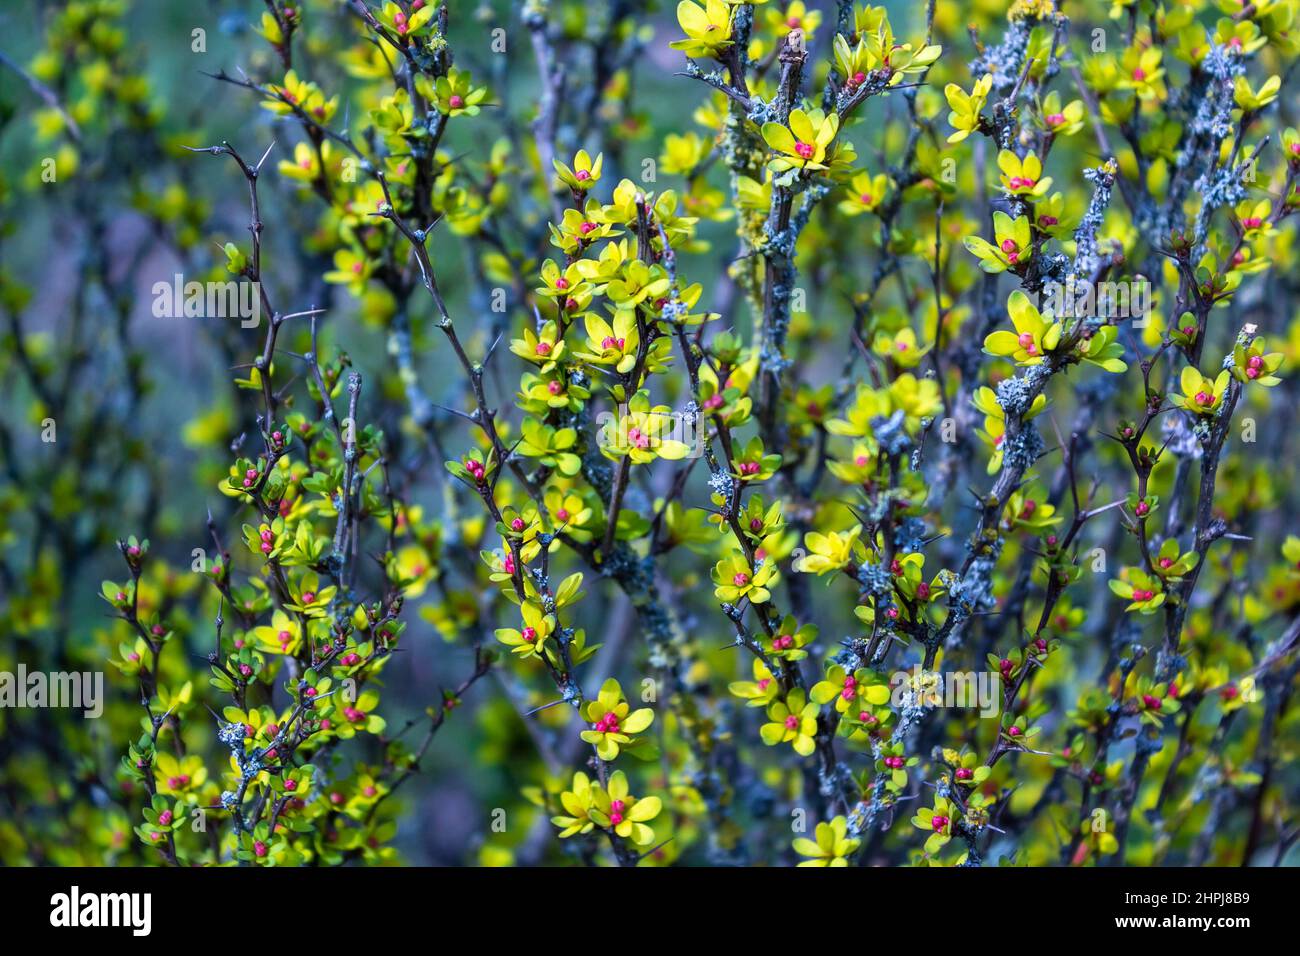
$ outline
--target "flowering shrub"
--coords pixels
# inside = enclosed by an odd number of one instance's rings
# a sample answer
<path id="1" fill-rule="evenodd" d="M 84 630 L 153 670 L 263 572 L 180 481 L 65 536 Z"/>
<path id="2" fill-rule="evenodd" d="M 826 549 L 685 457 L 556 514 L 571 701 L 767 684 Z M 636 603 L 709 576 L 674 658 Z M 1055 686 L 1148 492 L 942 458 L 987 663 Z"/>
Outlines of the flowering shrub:
<path id="1" fill-rule="evenodd" d="M 431 859 L 484 863 L 1060 865 L 1282 863 L 1296 844 L 1300 543 L 1294 475 L 1299 140 L 1293 78 L 1300 36 L 1294 1 L 972 0 L 890 5 L 683 0 L 675 9 L 644 3 L 269 0 L 255 20 L 186 27 L 202 108 L 189 116 L 132 41 L 151 4 L 72 0 L 45 20 L 37 50 L 4 56 L 7 171 L 0 185 L 8 232 L 0 292 L 11 408 L 0 428 L 5 460 L 2 670 L 110 671 L 104 715 L 0 709 L 4 862 L 308 865 Z M 213 286 L 252 291 L 235 320 L 211 307 Z M 19 268 L 35 247 L 50 271 Z"/>

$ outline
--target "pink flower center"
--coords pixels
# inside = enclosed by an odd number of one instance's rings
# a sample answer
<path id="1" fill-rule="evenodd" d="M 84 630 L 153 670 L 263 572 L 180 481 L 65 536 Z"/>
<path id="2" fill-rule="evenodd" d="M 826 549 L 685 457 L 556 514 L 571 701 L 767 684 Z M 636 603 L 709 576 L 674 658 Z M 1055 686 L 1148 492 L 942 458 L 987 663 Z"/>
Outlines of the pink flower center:
<path id="1" fill-rule="evenodd" d="M 1147 75 L 1145 70 L 1140 67 L 1134 69 L 1132 75 L 1134 79 L 1140 82 L 1145 80 Z"/>
<path id="2" fill-rule="evenodd" d="M 589 171 L 580 169 L 576 171 L 575 176 L 576 179 L 583 182 L 587 181 L 591 175 Z"/>
<path id="3" fill-rule="evenodd" d="M 942 831 L 950 822 L 947 816 L 937 814 L 932 817 L 932 826 L 935 831 Z"/>
<path id="4" fill-rule="evenodd" d="M 460 95 L 454 94 L 449 98 L 449 103 L 452 109 L 457 109 L 462 108 L 464 104 L 463 98 Z"/>
<path id="5" fill-rule="evenodd" d="M 798 728 L 799 724 L 799 718 L 795 715 L 792 714 L 787 716 L 784 722 L 786 728 L 790 730 L 794 730 Z"/>
<path id="6" fill-rule="evenodd" d="M 612 824 L 617 825 L 624 821 L 625 817 L 626 805 L 624 801 L 620 800 L 613 800 L 611 804 L 610 819 Z"/>
<path id="7" fill-rule="evenodd" d="M 537 354 L 545 356 L 550 354 L 552 350 L 551 344 L 545 341 L 539 341 L 535 348 L 536 355 Z"/>
<path id="8" fill-rule="evenodd" d="M 1049 126 L 1054 127 L 1060 126 L 1066 122 L 1065 116 L 1061 113 L 1054 113 L 1047 116 L 1046 120 Z"/>
<path id="9" fill-rule="evenodd" d="M 525 626 L 522 632 L 522 636 L 525 642 L 534 644 L 537 639 L 536 629 L 530 626 Z"/>
<path id="10" fill-rule="evenodd" d="M 795 153 L 805 160 L 811 159 L 815 154 L 815 148 L 812 144 L 802 141 L 797 141 L 795 145 Z"/>
<path id="11" fill-rule="evenodd" d="M 556 513 L 556 518 L 561 522 L 566 522 L 570 519 L 570 514 L 568 510 L 564 508 L 559 508 Z"/>
<path id="12" fill-rule="evenodd" d="M 521 518 L 517 517 L 511 521 L 511 527 L 513 531 L 520 532 L 524 530 L 525 524 Z"/>
<path id="13" fill-rule="evenodd" d="M 1202 406 L 1210 406 L 1213 402 L 1213 398 L 1211 394 L 1204 391 L 1198 391 L 1195 396 L 1196 403 Z"/>
<path id="14" fill-rule="evenodd" d="M 620 730 L 620 723 L 616 715 L 612 712 L 608 712 L 594 725 L 596 730 L 606 733 L 618 733 Z"/>
<path id="15" fill-rule="evenodd" d="M 744 572 L 737 572 L 733 577 L 733 584 L 737 587 L 743 587 L 749 584 L 750 578 L 748 574 Z"/>

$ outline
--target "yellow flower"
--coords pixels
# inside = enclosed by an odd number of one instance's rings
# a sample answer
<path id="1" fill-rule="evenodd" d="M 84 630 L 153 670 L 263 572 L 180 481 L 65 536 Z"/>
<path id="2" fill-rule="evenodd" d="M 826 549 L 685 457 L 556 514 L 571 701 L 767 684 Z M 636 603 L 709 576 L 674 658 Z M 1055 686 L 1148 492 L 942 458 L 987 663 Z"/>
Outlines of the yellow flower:
<path id="1" fill-rule="evenodd" d="M 600 759 L 608 761 L 617 758 L 621 748 L 632 749 L 627 746 L 633 743 L 633 735 L 645 730 L 653 722 L 654 714 L 652 708 L 642 708 L 631 712 L 618 681 L 610 677 L 602 686 L 597 698 L 585 704 L 582 711 L 584 719 L 593 724 L 593 729 L 581 731 L 581 739 L 594 745 Z"/>
<path id="2" fill-rule="evenodd" d="M 682 0 L 677 7 L 678 22 L 687 38 L 669 43 L 672 48 L 681 50 L 689 57 L 714 57 L 731 45 L 731 7 L 723 0 L 706 0 L 704 7 L 690 0 Z"/>
<path id="3" fill-rule="evenodd" d="M 865 385 L 859 385 L 852 404 L 846 410 L 844 418 L 832 419 L 826 422 L 826 430 L 834 435 L 864 438 L 873 438 L 874 432 L 872 421 L 877 418 L 887 418 L 893 406 L 889 391 L 885 389 L 875 390 Z"/>
<path id="4" fill-rule="evenodd" d="M 766 707 L 779 695 L 781 688 L 779 683 L 768 668 L 759 657 L 754 657 L 752 667 L 753 681 L 739 681 L 730 683 L 728 688 L 730 693 L 747 701 L 749 707 Z"/>
<path id="5" fill-rule="evenodd" d="M 921 807 L 911 821 L 914 826 L 931 834 L 927 839 L 925 845 L 925 853 L 933 855 L 950 841 L 953 831 L 954 819 L 957 812 L 947 798 L 936 796 L 933 809 Z"/>
<path id="6" fill-rule="evenodd" d="M 872 705 L 883 705 L 891 699 L 891 689 L 871 672 L 860 668 L 849 674 L 840 664 L 830 664 L 824 679 L 812 686 L 810 693 L 811 700 L 818 705 L 834 702 L 835 708 L 841 715 L 852 708 L 856 710 L 860 700 Z"/>
<path id="7" fill-rule="evenodd" d="M 445 76 L 439 77 L 432 83 L 423 75 L 417 76 L 416 89 L 442 114 L 453 117 L 462 115 L 475 116 L 480 112 L 480 104 L 488 96 L 488 89 L 484 87 L 473 87 L 469 73 L 452 67 Z"/>
<path id="8" fill-rule="evenodd" d="M 1234 377 L 1243 382 L 1254 382 L 1262 386 L 1271 387 L 1280 383 L 1281 379 L 1274 374 L 1281 366 L 1284 357 L 1282 352 L 1265 353 L 1266 346 L 1264 337 L 1258 337 L 1247 347 L 1237 344 L 1233 354 L 1234 362 L 1231 372 Z"/>
<path id="9" fill-rule="evenodd" d="M 600 365 L 613 365 L 620 374 L 627 374 L 634 368 L 640 340 L 635 319 L 635 313 L 629 309 L 621 309 L 615 312 L 612 326 L 593 312 L 584 315 L 584 323 L 588 338 L 586 351 L 575 352 L 576 357 Z"/>
<path id="10" fill-rule="evenodd" d="M 631 840 L 637 846 L 646 846 L 654 841 L 654 830 L 645 823 L 657 816 L 662 808 L 662 801 L 656 796 L 637 798 L 630 794 L 626 776 L 622 770 L 612 773 L 606 788 L 593 792 L 593 805 L 588 814 L 596 825 L 611 830 L 620 837 Z"/>
<path id="11" fill-rule="evenodd" d="M 1048 131 L 1055 135 L 1072 135 L 1082 129 L 1085 115 L 1083 103 L 1079 100 L 1075 100 L 1062 107 L 1058 91 L 1053 91 L 1044 98 L 1041 109 L 1043 122 Z"/>
<path id="12" fill-rule="evenodd" d="M 585 773 L 577 772 L 574 776 L 571 789 L 562 793 L 560 799 L 565 813 L 551 817 L 551 823 L 561 828 L 560 838 L 565 839 L 575 835 L 589 833 L 596 825 L 590 814 L 594 806 L 594 792 L 589 779 Z"/>
<path id="13" fill-rule="evenodd" d="M 377 19 L 400 37 L 405 38 L 415 36 L 427 31 L 434 23 L 434 18 L 437 12 L 437 5 L 428 2 L 419 10 L 409 14 L 400 6 L 392 0 L 387 0 L 377 15 Z"/>
<path id="14" fill-rule="evenodd" d="M 827 148 L 835 137 L 839 127 L 839 116 L 833 113 L 828 116 L 818 108 L 806 113 L 803 109 L 795 109 L 790 112 L 788 126 L 773 122 L 764 123 L 762 130 L 763 136 L 768 146 L 779 154 L 769 162 L 769 167 L 777 174 L 794 168 L 817 170 L 826 169 Z"/>
<path id="15" fill-rule="evenodd" d="M 998 166 L 1002 174 L 1002 187 L 1010 195 L 1038 198 L 1046 194 L 1052 182 L 1051 177 L 1042 178 L 1042 163 L 1032 151 L 1022 159 L 1010 150 L 1004 149 L 998 155 Z"/>
<path id="16" fill-rule="evenodd" d="M 282 160 L 277 167 L 282 176 L 308 184 L 321 176 L 321 166 L 316 149 L 307 143 L 301 142 L 295 146 L 293 160 Z M 332 146 L 327 139 L 320 145 L 320 154 L 328 164 L 331 158 Z"/>
<path id="17" fill-rule="evenodd" d="M 208 772 L 201 757 L 194 755 L 178 757 L 161 750 L 157 753 L 155 767 L 155 782 L 157 790 L 160 794 L 180 796 L 201 788 L 208 778 Z"/>
<path id="18" fill-rule="evenodd" d="M 674 429 L 676 420 L 667 406 L 650 407 L 647 392 L 641 391 L 631 399 L 624 414 L 609 416 L 601 435 L 600 450 L 607 457 L 614 459 L 629 457 L 633 464 L 644 464 L 659 458 L 678 460 L 685 458 L 691 449 L 685 442 L 668 437 Z"/>
<path id="19" fill-rule="evenodd" d="M 554 629 L 555 623 L 553 618 L 543 612 L 541 608 L 531 603 L 524 603 L 521 608 L 523 623 L 522 630 L 504 628 L 495 630 L 495 635 L 500 642 L 510 647 L 513 653 L 525 659 L 540 656 L 545 646 L 546 641 Z"/>
<path id="20" fill-rule="evenodd" d="M 808 532 L 805 536 L 805 544 L 809 553 L 795 563 L 795 571 L 821 575 L 827 572 L 840 570 L 848 565 L 853 559 L 855 551 L 861 552 L 863 548 L 858 539 L 862 529 L 862 525 L 858 524 L 846 532 L 831 532 L 827 534 Z"/>
<path id="21" fill-rule="evenodd" d="M 1275 101 L 1281 85 L 1281 78 L 1277 75 L 1272 75 L 1264 82 L 1257 91 L 1253 90 L 1244 76 L 1237 76 L 1234 81 L 1234 99 L 1237 105 L 1246 111 L 1251 112 L 1257 111 Z"/>
<path id="22" fill-rule="evenodd" d="M 553 488 L 547 491 L 544 499 L 547 510 L 553 523 L 551 530 L 557 533 L 564 533 L 579 541 L 591 541 L 592 533 L 584 529 L 594 515 L 594 511 L 581 496 L 570 492 L 564 492 Z"/>
<path id="23" fill-rule="evenodd" d="M 917 335 L 911 327 L 905 327 L 893 335 L 883 332 L 877 334 L 872 344 L 872 350 L 876 355 L 892 361 L 901 368 L 913 368 L 919 363 L 924 355 L 930 350 L 931 346 L 918 347 Z"/>
<path id="24" fill-rule="evenodd" d="M 853 216 L 875 211 L 883 201 L 890 187 L 890 180 L 886 174 L 878 174 L 874 177 L 863 171 L 854 177 L 849 186 L 849 197 L 840 203 L 838 208 L 846 215 Z"/>
<path id="25" fill-rule="evenodd" d="M 363 294 L 371 273 L 371 264 L 364 255 L 347 248 L 336 250 L 333 259 L 335 268 L 323 276 L 324 280 L 329 283 L 346 285 L 351 294 L 358 297 Z"/>
<path id="26" fill-rule="evenodd" d="M 991 74 L 986 74 L 977 81 L 969 95 L 956 84 L 950 83 L 944 88 L 945 96 L 951 109 L 948 119 L 950 124 L 956 131 L 947 138 L 949 143 L 958 143 L 980 128 L 980 112 L 985 104 L 992 85 L 993 78 Z"/>
<path id="27" fill-rule="evenodd" d="M 808 756 L 814 752 L 819 705 L 807 700 L 803 690 L 795 689 L 790 692 L 785 701 L 773 701 L 767 712 L 769 722 L 762 725 L 759 736 L 767 746 L 774 746 L 788 741 L 800 756 Z"/>
<path id="28" fill-rule="evenodd" d="M 822 21 L 822 13 L 817 10 L 808 10 L 803 0 L 793 0 L 783 11 L 776 8 L 769 8 L 766 13 L 767 27 L 778 37 L 784 37 L 796 29 L 802 30 L 808 43 L 812 42 L 815 31 Z"/>
<path id="29" fill-rule="evenodd" d="M 779 582 L 779 572 L 773 562 L 760 562 L 752 572 L 744 555 L 737 550 L 731 557 L 720 560 L 712 570 L 712 579 L 715 584 L 715 595 L 719 600 L 733 605 L 746 596 L 755 605 L 770 601 L 771 593 L 768 586 Z"/>
<path id="30" fill-rule="evenodd" d="M 1001 521 L 1003 529 L 1009 532 L 1018 529 L 1037 532 L 1045 530 L 1061 522 L 1063 517 L 1055 515 L 1056 509 L 1047 499 L 1047 495 L 1041 487 L 1032 487 L 1012 493 L 1004 508 Z"/>
<path id="31" fill-rule="evenodd" d="M 665 137 L 664 149 L 659 158 L 660 171 L 673 175 L 690 175 L 704 160 L 710 151 L 711 143 L 692 131 L 683 135 L 669 134 Z"/>
<path id="32" fill-rule="evenodd" d="M 301 81 L 294 70 L 289 70 L 285 76 L 283 85 L 278 86 L 273 84 L 268 86 L 271 96 L 261 102 L 262 107 L 281 116 L 295 113 L 295 107 L 307 114 L 314 120 L 322 124 L 328 123 L 337 109 L 338 97 L 326 99 L 323 93 L 315 83 Z"/>
<path id="33" fill-rule="evenodd" d="M 585 192 L 599 181 L 603 165 L 603 154 L 598 154 L 594 162 L 586 150 L 579 150 L 575 155 L 572 168 L 554 158 L 553 163 L 561 183 L 578 192 Z"/>
<path id="34" fill-rule="evenodd" d="M 1163 50 L 1157 46 L 1142 48 L 1135 46 L 1125 50 L 1122 60 L 1119 88 L 1134 90 L 1140 100 L 1163 99 L 1167 94 L 1163 79 L 1165 71 L 1162 65 Z"/>
<path id="35" fill-rule="evenodd" d="M 938 383 L 934 379 L 928 378 L 919 379 L 911 373 L 902 373 L 889 385 L 889 395 L 895 407 L 904 413 L 907 430 L 914 434 L 919 430 L 921 418 L 934 417 L 941 407 Z"/>
<path id="36" fill-rule="evenodd" d="M 858 849 L 861 840 L 847 836 L 847 820 L 842 814 L 827 822 L 818 823 L 814 833 L 815 841 L 804 837 L 796 838 L 792 844 L 794 850 L 802 856 L 810 858 L 797 865 L 801 867 L 846 867 L 850 856 Z"/>
<path id="37" fill-rule="evenodd" d="M 1191 366 L 1183 368 L 1180 378 L 1181 395 L 1171 395 L 1172 403 L 1196 415 L 1215 415 L 1220 407 L 1231 373 L 1225 368 L 1212 380 L 1202 375 L 1199 370 Z"/>
<path id="38" fill-rule="evenodd" d="M 400 587 L 404 596 L 408 599 L 418 597 L 424 593 L 429 583 L 439 577 L 439 570 L 436 562 L 432 561 L 423 547 L 412 544 L 398 550 L 387 565 L 390 578 L 396 586 Z"/>
<path id="39" fill-rule="evenodd" d="M 988 273 L 1000 273 L 1010 268 L 1022 268 L 1032 257 L 1030 226 L 1028 218 L 1022 215 L 1013 221 L 1005 212 L 997 211 L 993 214 L 995 245 L 979 236 L 967 236 L 963 241 L 966 248 L 980 259 L 981 268 Z"/>
<path id="40" fill-rule="evenodd" d="M 267 653 L 289 655 L 295 655 L 301 646 L 302 632 L 300 624 L 278 610 L 274 613 L 271 625 L 255 627 L 251 633 L 259 650 Z"/>
<path id="41" fill-rule="evenodd" d="M 510 347 L 510 351 L 527 361 L 538 365 L 544 373 L 553 370 L 556 360 L 565 353 L 565 342 L 561 339 L 557 323 L 548 320 L 541 328 L 540 333 L 534 331 L 531 326 L 525 326 L 523 339 L 512 339 Z"/>
<path id="42" fill-rule="evenodd" d="M 1056 348 L 1059 343 L 1063 328 L 1060 323 L 1048 323 L 1021 290 L 1015 290 L 1008 299 L 1008 309 L 1015 331 L 997 330 L 985 338 L 984 350 L 987 354 L 1012 358 L 1018 365 L 1029 366 L 1041 363 L 1045 354 Z"/>
<path id="43" fill-rule="evenodd" d="M 1111 591 L 1121 598 L 1130 602 L 1125 609 L 1126 612 L 1136 611 L 1142 614 L 1152 614 L 1164 604 L 1167 597 L 1160 579 L 1153 575 L 1149 575 L 1137 568 L 1125 568 L 1120 571 L 1121 577 L 1108 582 Z"/>

